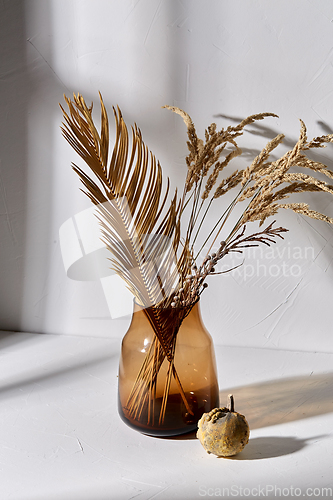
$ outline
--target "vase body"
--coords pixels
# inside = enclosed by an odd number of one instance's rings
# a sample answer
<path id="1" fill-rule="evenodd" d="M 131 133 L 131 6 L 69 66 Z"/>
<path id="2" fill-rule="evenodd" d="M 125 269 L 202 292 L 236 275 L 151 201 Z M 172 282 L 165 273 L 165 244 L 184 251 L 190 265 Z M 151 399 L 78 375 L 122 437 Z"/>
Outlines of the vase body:
<path id="1" fill-rule="evenodd" d="M 195 430 L 202 414 L 219 406 L 219 395 L 215 357 L 212 339 L 202 323 L 198 301 L 176 329 L 172 358 L 166 357 L 156 337 L 148 315 L 149 311 L 142 308 L 134 302 L 134 309 L 131 324 L 123 340 L 119 367 L 118 406 L 120 416 L 127 425 L 145 434 L 156 436 L 169 436 L 183 434 Z M 173 322 L 174 311 L 164 310 L 163 314 Z"/>

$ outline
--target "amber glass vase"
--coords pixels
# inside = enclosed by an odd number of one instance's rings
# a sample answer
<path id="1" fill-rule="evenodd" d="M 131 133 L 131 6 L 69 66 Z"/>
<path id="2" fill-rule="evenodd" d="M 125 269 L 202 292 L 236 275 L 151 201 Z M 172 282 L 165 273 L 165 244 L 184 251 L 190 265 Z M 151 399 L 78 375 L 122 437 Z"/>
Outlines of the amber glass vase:
<path id="1" fill-rule="evenodd" d="M 203 325 L 198 302 L 185 314 L 172 308 L 159 311 L 159 323 L 164 325 L 165 332 L 160 332 L 159 339 L 154 330 L 151 308 L 143 308 L 134 302 L 134 309 L 131 324 L 123 340 L 119 368 L 118 406 L 120 416 L 127 425 L 145 434 L 156 436 L 169 436 L 182 434 L 196 430 L 198 421 L 204 412 L 208 412 L 219 405 L 219 395 L 214 348 L 211 337 Z M 164 338 L 173 340 L 168 343 L 169 349 L 165 348 Z"/>

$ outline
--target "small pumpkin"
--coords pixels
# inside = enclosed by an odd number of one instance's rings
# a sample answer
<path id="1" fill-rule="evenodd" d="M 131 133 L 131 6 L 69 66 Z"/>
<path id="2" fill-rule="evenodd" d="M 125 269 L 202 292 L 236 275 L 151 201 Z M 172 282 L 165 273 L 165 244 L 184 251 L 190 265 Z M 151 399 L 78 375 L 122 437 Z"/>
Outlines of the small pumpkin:
<path id="1" fill-rule="evenodd" d="M 244 416 L 234 411 L 234 400 L 233 395 L 229 395 L 229 407 L 215 408 L 208 413 L 204 413 L 198 423 L 197 437 L 207 452 L 218 456 L 227 457 L 233 456 L 242 451 L 248 442 L 249 438 L 249 426 Z"/>

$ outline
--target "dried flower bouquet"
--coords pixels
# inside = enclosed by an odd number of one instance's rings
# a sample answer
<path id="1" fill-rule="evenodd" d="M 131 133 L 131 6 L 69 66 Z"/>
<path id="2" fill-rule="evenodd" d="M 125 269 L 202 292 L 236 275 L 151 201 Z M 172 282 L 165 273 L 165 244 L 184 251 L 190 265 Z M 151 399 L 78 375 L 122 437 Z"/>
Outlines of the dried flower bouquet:
<path id="1" fill-rule="evenodd" d="M 333 141 L 333 135 L 323 135 L 308 142 L 305 125 L 302 121 L 299 138 L 293 149 L 276 160 L 270 160 L 271 153 L 285 138 L 281 133 L 268 143 L 250 165 L 227 176 L 222 176 L 230 162 L 242 153 L 236 142 L 246 126 L 268 117 L 277 116 L 271 113 L 263 113 L 250 116 L 236 125 L 218 130 L 214 122 L 205 131 L 204 140 L 199 138 L 194 125 L 188 114 L 176 107 L 164 106 L 182 117 L 187 127 L 188 140 L 187 173 L 183 190 L 180 197 L 177 191 L 169 198 L 169 179 L 163 193 L 161 167 L 143 141 L 141 133 L 136 124 L 131 130 L 131 140 L 119 108 L 114 113 L 116 132 L 113 150 L 109 153 L 109 128 L 108 117 L 101 95 L 101 132 L 95 126 L 91 107 L 87 105 L 80 93 L 72 100 L 65 97 L 68 113 L 62 108 L 64 119 L 62 130 L 64 137 L 89 167 L 93 178 L 76 165 L 72 165 L 84 185 L 86 194 L 97 207 L 103 240 L 110 251 L 110 265 L 124 280 L 138 303 L 142 305 L 154 331 L 155 336 L 126 405 L 133 416 L 140 415 L 144 406 L 150 404 L 161 365 L 166 358 L 169 365 L 160 415 L 160 423 L 164 420 L 171 378 L 175 379 L 187 410 L 191 413 L 174 362 L 177 333 L 182 322 L 207 286 L 206 277 L 220 273 L 216 269 L 217 263 L 225 256 L 234 252 L 243 252 L 244 248 L 275 243 L 277 237 L 282 238 L 287 229 L 274 226 L 275 221 L 253 233 L 247 234 L 246 229 L 249 222 L 258 221 L 262 225 L 268 217 L 274 216 L 280 209 L 287 209 L 333 224 L 333 219 L 309 208 L 306 203 L 280 203 L 292 194 L 312 191 L 333 193 L 333 185 L 303 172 L 314 172 L 332 179 L 333 173 L 328 167 L 307 157 L 305 152 Z M 202 238 L 210 207 L 216 200 L 231 190 L 235 194 L 208 234 Z M 234 210 L 241 202 L 244 208 L 230 232 L 223 234 L 226 224 Z M 201 248 L 195 252 L 195 245 L 201 237 Z"/>

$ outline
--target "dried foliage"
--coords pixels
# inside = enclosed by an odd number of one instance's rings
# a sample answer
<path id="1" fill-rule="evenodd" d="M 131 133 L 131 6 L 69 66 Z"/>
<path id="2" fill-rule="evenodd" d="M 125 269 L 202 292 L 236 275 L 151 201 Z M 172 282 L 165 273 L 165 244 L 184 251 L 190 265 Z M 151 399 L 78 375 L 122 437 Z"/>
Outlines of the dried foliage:
<path id="1" fill-rule="evenodd" d="M 131 139 L 119 108 L 113 109 L 116 129 L 113 151 L 109 153 L 109 126 L 107 113 L 101 97 L 101 132 L 97 132 L 92 113 L 92 105 L 88 107 L 80 93 L 72 100 L 65 97 L 68 113 L 62 108 L 64 119 L 62 130 L 65 138 L 92 171 L 93 179 L 74 163 L 73 170 L 78 174 L 91 201 L 96 205 L 101 226 L 103 240 L 110 251 L 110 263 L 145 310 L 156 336 L 129 399 L 128 405 L 133 414 L 140 413 L 144 404 L 151 400 L 158 372 L 165 358 L 169 364 L 167 388 L 173 375 L 189 412 L 188 406 L 173 362 L 176 339 L 179 326 L 207 286 L 206 277 L 217 274 L 216 265 L 227 254 L 262 244 L 270 245 L 287 230 L 281 227 L 275 228 L 273 222 L 261 231 L 246 235 L 246 224 L 258 220 L 260 225 L 283 208 L 333 224 L 333 219 L 310 209 L 306 203 L 280 203 L 292 194 L 312 191 L 333 193 L 333 185 L 298 170 L 307 169 L 333 180 L 333 173 L 324 164 L 309 159 L 304 153 L 309 150 L 322 147 L 333 140 L 333 135 L 326 135 L 307 141 L 305 124 L 301 121 L 300 135 L 295 147 L 276 160 L 270 160 L 270 155 L 284 139 L 282 133 L 270 141 L 248 167 L 224 176 L 226 167 L 242 153 L 235 140 L 244 133 L 244 127 L 267 117 L 277 117 L 272 113 L 263 113 L 250 116 L 236 125 L 218 130 L 214 122 L 205 131 L 204 140 L 199 138 L 192 120 L 187 113 L 176 107 L 164 106 L 182 117 L 187 128 L 189 153 L 186 158 L 187 174 L 182 194 L 169 197 L 169 179 L 163 191 L 161 167 L 143 141 L 141 133 L 136 125 L 131 128 Z M 200 249 L 196 254 L 194 246 L 201 238 L 210 208 L 216 200 L 231 190 L 236 194 L 203 241 Z M 218 245 L 218 250 L 210 254 L 234 208 L 242 202 L 245 207 L 233 228 Z M 161 415 L 162 421 L 169 392 L 166 388 Z M 164 310 L 173 311 L 171 320 Z M 184 219 L 188 221 L 184 232 L 182 225 Z M 208 251 L 202 258 L 202 251 L 208 247 Z"/>

